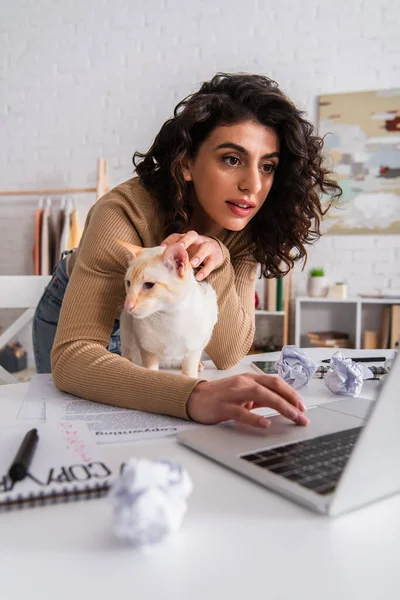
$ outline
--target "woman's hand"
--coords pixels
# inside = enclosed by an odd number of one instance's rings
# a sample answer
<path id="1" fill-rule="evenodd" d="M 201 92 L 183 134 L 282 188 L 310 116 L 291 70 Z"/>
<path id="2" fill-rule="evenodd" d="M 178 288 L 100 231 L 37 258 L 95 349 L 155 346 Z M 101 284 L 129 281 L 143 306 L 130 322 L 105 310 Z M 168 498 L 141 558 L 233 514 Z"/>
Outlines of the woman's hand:
<path id="1" fill-rule="evenodd" d="M 223 256 L 221 248 L 216 240 L 206 236 L 201 236 L 194 231 L 190 231 L 184 234 L 172 234 L 165 239 L 160 246 L 165 246 L 177 243 L 181 245 L 187 250 L 191 264 L 195 268 L 202 264 L 203 266 L 196 276 L 196 280 L 200 281 L 209 275 L 212 271 L 220 266 L 223 261 Z"/>
<path id="2" fill-rule="evenodd" d="M 245 424 L 260 428 L 268 427 L 271 423 L 269 419 L 251 412 L 252 408 L 266 407 L 274 409 L 289 419 L 300 425 L 307 425 L 309 421 L 302 413 L 306 410 L 298 393 L 280 378 L 270 375 L 246 373 L 224 379 L 199 383 L 193 390 L 188 399 L 186 407 L 188 416 L 195 421 L 205 424 L 214 424 L 232 419 Z"/>

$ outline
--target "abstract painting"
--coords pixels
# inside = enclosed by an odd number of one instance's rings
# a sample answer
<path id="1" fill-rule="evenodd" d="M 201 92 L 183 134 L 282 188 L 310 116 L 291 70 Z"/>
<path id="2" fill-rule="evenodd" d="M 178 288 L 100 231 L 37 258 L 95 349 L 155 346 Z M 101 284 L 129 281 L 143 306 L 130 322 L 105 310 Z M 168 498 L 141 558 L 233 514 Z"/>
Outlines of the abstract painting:
<path id="1" fill-rule="evenodd" d="M 319 134 L 324 137 L 324 151 L 329 167 L 333 170 L 334 178 L 343 189 L 342 197 L 324 218 L 324 229 L 331 234 L 353 234 L 400 233 L 400 89 L 383 90 L 322 95 L 319 99 Z"/>

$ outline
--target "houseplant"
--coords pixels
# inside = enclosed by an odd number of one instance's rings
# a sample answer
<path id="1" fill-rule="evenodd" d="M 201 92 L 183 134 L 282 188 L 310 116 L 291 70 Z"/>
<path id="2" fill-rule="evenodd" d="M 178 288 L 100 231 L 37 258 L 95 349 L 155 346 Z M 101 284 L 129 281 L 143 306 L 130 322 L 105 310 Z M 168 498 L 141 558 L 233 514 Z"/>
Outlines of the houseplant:
<path id="1" fill-rule="evenodd" d="M 322 297 L 327 296 L 329 289 L 328 280 L 325 274 L 325 269 L 321 268 L 314 268 L 310 270 L 309 275 L 307 286 L 307 292 L 309 296 L 314 297 Z"/>

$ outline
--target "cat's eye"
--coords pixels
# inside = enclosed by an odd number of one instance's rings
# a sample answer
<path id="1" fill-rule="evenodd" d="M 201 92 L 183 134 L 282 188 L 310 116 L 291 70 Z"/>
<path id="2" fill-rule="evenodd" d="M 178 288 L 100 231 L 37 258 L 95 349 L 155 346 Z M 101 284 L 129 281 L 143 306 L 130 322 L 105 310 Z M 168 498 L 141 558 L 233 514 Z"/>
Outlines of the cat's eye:
<path id="1" fill-rule="evenodd" d="M 130 281 L 129 280 L 125 280 L 126 285 L 129 289 L 130 285 Z"/>
<path id="2" fill-rule="evenodd" d="M 146 289 L 150 289 L 154 287 L 155 283 L 153 282 L 145 282 L 143 285 L 144 288 Z"/>

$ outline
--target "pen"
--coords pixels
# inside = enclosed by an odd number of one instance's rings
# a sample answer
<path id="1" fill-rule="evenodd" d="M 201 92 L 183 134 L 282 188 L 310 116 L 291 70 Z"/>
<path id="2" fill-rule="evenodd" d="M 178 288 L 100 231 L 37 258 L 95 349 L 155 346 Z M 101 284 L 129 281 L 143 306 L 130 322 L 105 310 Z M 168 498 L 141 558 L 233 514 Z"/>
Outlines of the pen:
<path id="1" fill-rule="evenodd" d="M 14 482 L 22 480 L 26 475 L 29 467 L 39 439 L 37 429 L 33 429 L 28 431 L 25 436 L 13 461 L 8 473 L 10 479 Z"/>
<path id="2" fill-rule="evenodd" d="M 349 357 L 355 362 L 384 362 L 386 361 L 386 357 L 379 356 L 375 357 L 371 356 L 372 357 L 365 356 L 363 357 Z M 330 359 L 324 359 L 320 362 L 329 363 Z"/>

